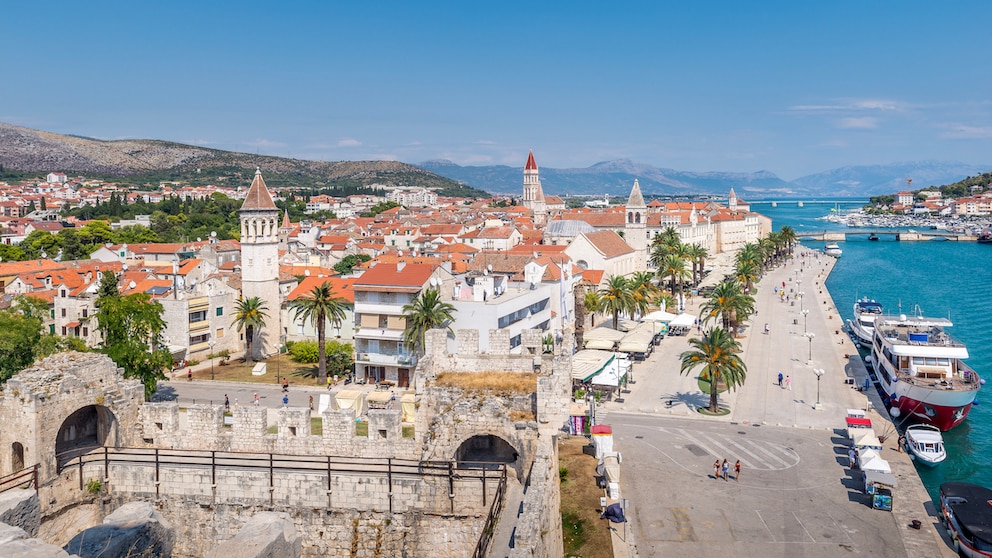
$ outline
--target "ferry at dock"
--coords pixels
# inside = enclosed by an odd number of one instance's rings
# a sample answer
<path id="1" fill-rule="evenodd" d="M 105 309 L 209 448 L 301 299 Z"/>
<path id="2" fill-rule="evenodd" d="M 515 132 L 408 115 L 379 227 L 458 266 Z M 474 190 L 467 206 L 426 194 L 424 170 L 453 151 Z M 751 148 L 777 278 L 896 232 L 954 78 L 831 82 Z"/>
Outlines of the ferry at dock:
<path id="1" fill-rule="evenodd" d="M 981 383 L 979 375 L 962 361 L 969 356 L 966 346 L 949 336 L 945 330 L 953 325 L 949 319 L 901 315 L 876 317 L 874 321 L 874 336 L 872 346 L 872 359 L 879 384 L 885 395 L 891 416 L 899 422 L 907 420 L 933 425 L 943 431 L 952 429 L 966 419 Z"/>

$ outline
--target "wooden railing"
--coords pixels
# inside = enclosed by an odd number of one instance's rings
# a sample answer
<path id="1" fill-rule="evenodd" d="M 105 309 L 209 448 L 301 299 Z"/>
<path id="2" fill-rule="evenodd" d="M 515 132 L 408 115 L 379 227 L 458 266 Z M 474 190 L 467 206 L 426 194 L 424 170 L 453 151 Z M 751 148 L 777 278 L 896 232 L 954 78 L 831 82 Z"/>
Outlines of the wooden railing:
<path id="1" fill-rule="evenodd" d="M 37 464 L 0 478 L 0 493 L 17 488 L 25 488 L 30 487 L 37 491 L 38 485 L 38 475 L 39 465 Z"/>

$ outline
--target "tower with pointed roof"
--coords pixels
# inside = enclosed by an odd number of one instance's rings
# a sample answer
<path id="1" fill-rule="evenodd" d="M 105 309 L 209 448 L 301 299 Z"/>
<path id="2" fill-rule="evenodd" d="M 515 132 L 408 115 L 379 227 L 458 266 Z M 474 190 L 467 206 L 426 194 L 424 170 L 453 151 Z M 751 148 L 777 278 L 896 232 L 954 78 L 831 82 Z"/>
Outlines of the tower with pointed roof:
<path id="1" fill-rule="evenodd" d="M 547 215 L 546 204 L 541 183 L 539 177 L 539 172 L 532 149 L 528 156 L 524 171 L 523 194 L 523 205 L 533 213 L 535 223 L 539 225 L 544 225 Z"/>
<path id="2" fill-rule="evenodd" d="M 731 211 L 737 211 L 738 207 L 738 202 L 736 194 L 733 188 L 731 187 L 728 197 L 728 209 Z"/>
<path id="3" fill-rule="evenodd" d="M 647 208 L 637 179 L 635 179 L 625 209 L 626 214 L 625 218 L 624 239 L 637 253 L 637 271 L 645 270 L 647 261 Z"/>
<path id="4" fill-rule="evenodd" d="M 257 297 L 263 301 L 266 308 L 265 326 L 258 332 L 253 344 L 259 355 L 273 354 L 277 349 L 282 328 L 280 321 L 279 274 L 278 259 L 279 235 L 279 211 L 263 180 L 261 171 L 257 169 L 242 206 L 239 211 L 241 251 L 242 295 L 245 299 Z"/>

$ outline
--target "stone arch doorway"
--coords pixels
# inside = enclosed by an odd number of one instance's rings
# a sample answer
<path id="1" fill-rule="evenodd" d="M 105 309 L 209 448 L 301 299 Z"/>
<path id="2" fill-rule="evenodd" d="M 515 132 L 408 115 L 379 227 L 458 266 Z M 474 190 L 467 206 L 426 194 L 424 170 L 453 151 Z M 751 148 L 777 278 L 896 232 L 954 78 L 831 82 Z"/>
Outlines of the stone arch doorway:
<path id="1" fill-rule="evenodd" d="M 512 467 L 516 465 L 520 455 L 514 447 L 499 436 L 488 434 L 482 434 L 470 437 L 461 444 L 455 454 L 455 460 L 460 463 L 467 462 L 492 462 L 505 463 Z"/>
<path id="2" fill-rule="evenodd" d="M 13 442 L 11 447 L 12 457 L 12 472 L 17 472 L 25 468 L 24 459 L 24 450 L 23 445 L 19 442 Z"/>
<path id="3" fill-rule="evenodd" d="M 90 405 L 79 409 L 65 419 L 59 429 L 56 441 L 56 454 L 60 455 L 69 452 L 107 445 L 116 445 L 117 420 L 112 411 L 104 406 L 96 405 Z"/>

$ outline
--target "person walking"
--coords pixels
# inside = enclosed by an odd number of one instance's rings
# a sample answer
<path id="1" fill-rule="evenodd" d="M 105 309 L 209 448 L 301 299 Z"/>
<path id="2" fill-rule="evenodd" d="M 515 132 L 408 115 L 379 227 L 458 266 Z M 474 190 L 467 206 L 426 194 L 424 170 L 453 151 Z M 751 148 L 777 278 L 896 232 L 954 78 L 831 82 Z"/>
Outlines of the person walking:
<path id="1" fill-rule="evenodd" d="M 777 378 L 778 382 L 778 386 L 781 388 L 783 384 L 783 381 L 784 377 L 782 373 L 780 372 L 779 371 Z"/>
<path id="2" fill-rule="evenodd" d="M 289 402 L 288 393 L 285 393 L 283 399 L 283 403 L 284 407 L 287 407 Z"/>
<path id="3" fill-rule="evenodd" d="M 856 454 L 854 448 L 850 448 L 848 453 L 849 461 L 849 469 L 856 469 Z"/>
<path id="4" fill-rule="evenodd" d="M 255 406 L 258 406 L 259 404 L 259 396 L 257 392 L 255 392 L 253 396 L 254 401 L 253 402 Z"/>
<path id="5" fill-rule="evenodd" d="M 309 405 L 310 411 L 313 411 L 314 409 L 313 401 L 313 397 L 311 394 L 309 397 Z"/>
<path id="6" fill-rule="evenodd" d="M 193 369 L 189 368 L 187 374 L 188 381 L 192 381 L 192 370 Z"/>
<path id="7" fill-rule="evenodd" d="M 230 411 L 230 402 L 229 398 L 227 394 L 225 394 L 224 397 L 224 403 L 225 411 Z"/>
<path id="8" fill-rule="evenodd" d="M 741 472 L 741 463 L 739 459 L 738 459 L 735 464 L 734 468 L 735 472 L 735 481 L 739 483 L 739 479 Z"/>
<path id="9" fill-rule="evenodd" d="M 724 459 L 722 463 L 722 468 L 721 466 L 723 480 L 728 481 L 729 465 L 727 459 Z"/>
<path id="10" fill-rule="evenodd" d="M 714 464 L 714 470 L 715 468 L 714 477 L 715 480 L 719 480 L 720 476 L 721 464 L 719 459 L 717 459 Z"/>
<path id="11" fill-rule="evenodd" d="M 792 391 L 792 376 L 786 376 L 785 379 L 785 389 Z"/>

